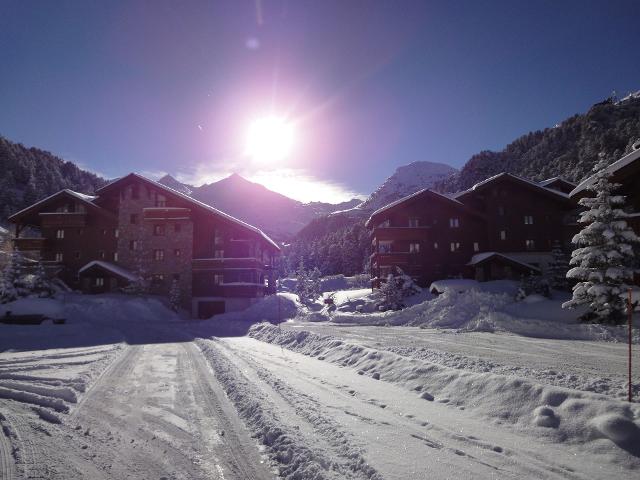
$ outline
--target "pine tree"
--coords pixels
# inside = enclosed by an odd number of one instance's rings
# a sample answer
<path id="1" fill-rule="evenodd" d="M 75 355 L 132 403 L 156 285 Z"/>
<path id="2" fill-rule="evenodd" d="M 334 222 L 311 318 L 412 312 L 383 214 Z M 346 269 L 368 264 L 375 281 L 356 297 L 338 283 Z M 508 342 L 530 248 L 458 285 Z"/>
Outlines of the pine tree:
<path id="1" fill-rule="evenodd" d="M 321 273 L 318 267 L 314 267 L 308 276 L 308 283 L 307 290 L 308 298 L 312 301 L 318 299 L 322 294 L 322 290 Z"/>
<path id="2" fill-rule="evenodd" d="M 33 275 L 33 279 L 30 286 L 31 291 L 40 297 L 51 297 L 55 294 L 55 290 L 46 274 L 46 272 L 42 263 L 38 261 Z"/>
<path id="3" fill-rule="evenodd" d="M 403 272 L 399 267 L 395 267 L 395 274 L 389 274 L 385 283 L 381 284 L 380 291 L 384 299 L 383 306 L 394 310 L 404 308 L 403 299 L 420 292 L 421 290 L 410 277 Z"/>
<path id="4" fill-rule="evenodd" d="M 178 311 L 179 307 L 180 307 L 182 295 L 179 283 L 177 279 L 173 279 L 169 294 L 170 307 L 174 311 Z"/>
<path id="5" fill-rule="evenodd" d="M 630 287 L 627 283 L 633 280 L 635 260 L 634 246 L 640 242 L 640 238 L 629 228 L 625 219 L 627 215 L 622 209 L 626 198 L 612 193 L 620 186 L 609 181 L 611 174 L 606 171 L 607 162 L 602 158 L 594 168 L 595 181 L 588 188 L 595 196 L 581 199 L 578 203 L 588 209 L 581 214 L 579 221 L 584 226 L 580 232 L 573 237 L 572 242 L 577 247 L 572 253 L 570 264 L 573 268 L 568 271 L 567 277 L 580 281 L 573 287 L 573 298 L 562 305 L 567 309 L 580 305 L 588 305 L 590 312 L 585 318 L 607 323 L 619 323 L 623 319 L 624 301 L 621 295 Z"/>
<path id="6" fill-rule="evenodd" d="M 7 303 L 15 300 L 20 297 L 25 296 L 28 292 L 24 284 L 24 259 L 19 250 L 15 249 L 9 254 L 9 258 L 0 278 L 0 303 Z"/>
<path id="7" fill-rule="evenodd" d="M 562 248 L 559 242 L 555 242 L 552 248 L 552 261 L 549 266 L 548 276 L 552 287 L 559 290 L 567 290 L 569 287 L 569 282 L 566 276 L 569 269 L 569 263 L 567 257 Z"/>

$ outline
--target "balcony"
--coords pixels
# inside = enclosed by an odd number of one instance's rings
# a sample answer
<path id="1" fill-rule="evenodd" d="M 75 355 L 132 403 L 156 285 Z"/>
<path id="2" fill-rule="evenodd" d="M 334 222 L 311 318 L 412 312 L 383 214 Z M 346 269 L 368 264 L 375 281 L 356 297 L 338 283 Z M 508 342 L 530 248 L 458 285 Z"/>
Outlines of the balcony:
<path id="1" fill-rule="evenodd" d="M 423 240 L 427 238 L 429 230 L 432 228 L 428 226 L 421 226 L 417 227 L 377 227 L 374 229 L 372 237 L 378 240 Z"/>
<path id="2" fill-rule="evenodd" d="M 268 265 L 265 265 L 260 259 L 251 257 L 245 258 L 197 258 L 192 260 L 192 268 L 196 270 L 219 270 L 235 268 L 258 269 L 268 270 L 272 268 Z"/>
<path id="3" fill-rule="evenodd" d="M 87 212 L 39 212 L 42 227 L 82 227 L 86 226 L 86 220 Z"/>
<path id="4" fill-rule="evenodd" d="M 46 249 L 48 245 L 47 238 L 35 237 L 29 238 L 25 237 L 23 238 L 14 238 L 13 241 L 14 245 L 18 250 L 23 251 L 42 251 Z"/>
<path id="5" fill-rule="evenodd" d="M 151 207 L 143 209 L 143 216 L 144 220 L 162 221 L 175 220 L 189 220 L 191 217 L 191 210 L 187 208 L 169 207 Z"/>
<path id="6" fill-rule="evenodd" d="M 417 263 L 417 255 L 407 252 L 374 252 L 370 258 L 375 260 L 379 266 L 408 264 L 413 263 Z"/>

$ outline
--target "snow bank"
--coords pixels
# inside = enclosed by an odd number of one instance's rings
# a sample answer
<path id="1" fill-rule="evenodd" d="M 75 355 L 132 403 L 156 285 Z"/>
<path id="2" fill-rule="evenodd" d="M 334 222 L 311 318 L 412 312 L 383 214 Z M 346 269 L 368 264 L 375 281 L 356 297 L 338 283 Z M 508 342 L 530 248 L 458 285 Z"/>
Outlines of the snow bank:
<path id="1" fill-rule="evenodd" d="M 435 401 L 457 408 L 471 410 L 499 424 L 505 424 L 530 435 L 559 443 L 584 444 L 588 449 L 624 456 L 624 450 L 635 452 L 640 441 L 640 405 L 623 402 L 601 395 L 541 384 L 515 376 L 473 372 L 451 368 L 426 361 L 344 342 L 334 337 L 313 334 L 306 331 L 280 330 L 267 323 L 253 326 L 249 333 L 251 337 L 326 361 L 356 370 L 360 374 L 398 385 L 428 401 Z"/>

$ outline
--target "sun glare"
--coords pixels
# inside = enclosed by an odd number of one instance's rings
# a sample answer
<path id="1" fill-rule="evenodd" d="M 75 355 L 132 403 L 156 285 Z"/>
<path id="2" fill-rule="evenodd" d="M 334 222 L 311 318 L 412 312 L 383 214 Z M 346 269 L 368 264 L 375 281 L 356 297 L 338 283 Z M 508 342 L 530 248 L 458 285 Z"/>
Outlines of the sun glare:
<path id="1" fill-rule="evenodd" d="M 295 134 L 293 125 L 281 117 L 271 116 L 256 119 L 249 126 L 246 142 L 246 154 L 254 160 L 261 163 L 276 163 L 285 159 L 291 152 L 294 142 L 294 138 Z"/>

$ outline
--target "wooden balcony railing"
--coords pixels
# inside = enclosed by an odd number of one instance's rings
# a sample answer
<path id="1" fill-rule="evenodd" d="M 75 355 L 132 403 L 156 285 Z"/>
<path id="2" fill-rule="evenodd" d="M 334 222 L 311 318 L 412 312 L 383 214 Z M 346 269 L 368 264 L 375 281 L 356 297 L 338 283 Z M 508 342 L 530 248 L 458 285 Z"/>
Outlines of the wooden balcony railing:
<path id="1" fill-rule="evenodd" d="M 191 210 L 187 208 L 181 208 L 175 207 L 171 208 L 167 207 L 151 207 L 143 209 L 143 218 L 146 220 L 154 220 L 158 221 L 165 220 L 185 220 L 191 218 Z"/>
<path id="2" fill-rule="evenodd" d="M 203 270 L 213 270 L 229 268 L 237 268 L 258 269 L 269 270 L 273 267 L 264 264 L 260 259 L 251 257 L 246 258 L 196 258 L 192 260 L 192 268 L 196 270 L 198 269 Z"/>
<path id="3" fill-rule="evenodd" d="M 42 212 L 39 214 L 41 221 L 41 227 L 82 227 L 86 226 L 86 212 Z"/>
<path id="4" fill-rule="evenodd" d="M 14 245 L 18 250 L 23 251 L 42 251 L 46 249 L 48 245 L 47 238 L 34 237 L 30 238 L 23 237 L 25 238 L 14 238 L 13 241 Z"/>

